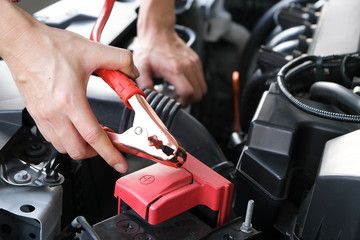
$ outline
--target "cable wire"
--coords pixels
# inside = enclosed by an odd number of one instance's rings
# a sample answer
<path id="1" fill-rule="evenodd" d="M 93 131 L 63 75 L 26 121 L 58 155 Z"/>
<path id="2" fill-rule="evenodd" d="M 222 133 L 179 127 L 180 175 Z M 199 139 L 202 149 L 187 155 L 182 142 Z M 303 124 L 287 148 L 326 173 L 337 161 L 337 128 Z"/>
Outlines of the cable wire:
<path id="1" fill-rule="evenodd" d="M 90 40 L 92 40 L 96 42 L 100 42 L 101 34 L 110 15 L 114 4 L 115 2 L 115 0 L 106 0 L 101 11 L 99 16 L 97 19 L 93 28 L 90 36 Z"/>
<path id="2" fill-rule="evenodd" d="M 346 56 L 335 56 L 322 57 L 316 56 L 303 56 L 295 59 L 284 65 L 280 70 L 277 75 L 277 84 L 281 93 L 296 107 L 303 111 L 318 117 L 326 118 L 326 119 L 342 121 L 349 122 L 360 123 L 360 115 L 354 115 L 332 112 L 327 111 L 315 108 L 303 103 L 296 98 L 289 92 L 285 83 L 286 79 L 286 74 L 292 69 L 302 64 L 304 69 L 309 69 L 308 65 L 315 66 L 315 69 L 319 70 L 324 68 L 326 66 L 340 66 L 343 61 L 341 60 Z"/>

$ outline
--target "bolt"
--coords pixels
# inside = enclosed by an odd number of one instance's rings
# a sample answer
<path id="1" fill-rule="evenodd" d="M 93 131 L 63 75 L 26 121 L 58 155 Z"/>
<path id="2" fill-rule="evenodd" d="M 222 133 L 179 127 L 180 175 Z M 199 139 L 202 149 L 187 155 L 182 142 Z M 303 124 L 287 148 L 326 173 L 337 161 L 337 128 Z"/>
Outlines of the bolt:
<path id="1" fill-rule="evenodd" d="M 122 233 L 127 234 L 133 234 L 138 232 L 140 228 L 138 224 L 135 222 L 131 220 L 121 220 L 121 221 L 117 223 L 117 230 Z"/>
<path id="2" fill-rule="evenodd" d="M 31 175 L 25 170 L 21 170 L 17 172 L 14 176 L 14 178 L 15 182 L 20 183 L 24 183 L 28 182 L 31 178 Z"/>
<path id="3" fill-rule="evenodd" d="M 42 146 L 38 143 L 33 143 L 30 145 L 30 149 L 33 150 L 39 150 L 41 147 Z"/>
<path id="4" fill-rule="evenodd" d="M 136 135 L 140 135 L 142 133 L 143 129 L 140 127 L 136 127 L 134 131 Z"/>
<path id="5" fill-rule="evenodd" d="M 38 142 L 32 142 L 28 144 L 27 143 L 25 150 L 25 152 L 27 156 L 37 158 L 45 155 L 48 149 L 48 148 L 44 143 Z"/>
<path id="6" fill-rule="evenodd" d="M 127 224 L 122 226 L 124 231 L 127 232 L 128 232 L 134 229 L 134 227 L 129 223 Z"/>
<path id="7" fill-rule="evenodd" d="M 246 214 L 245 218 L 245 222 L 242 225 L 240 229 L 242 232 L 247 233 L 251 233 L 253 230 L 251 222 L 253 212 L 254 204 L 254 200 L 249 200 L 248 202 Z"/>
<path id="8" fill-rule="evenodd" d="M 46 176 L 44 177 L 44 181 L 48 183 L 55 183 L 59 181 L 60 179 L 59 174 L 55 171 L 51 169 L 46 172 Z"/>

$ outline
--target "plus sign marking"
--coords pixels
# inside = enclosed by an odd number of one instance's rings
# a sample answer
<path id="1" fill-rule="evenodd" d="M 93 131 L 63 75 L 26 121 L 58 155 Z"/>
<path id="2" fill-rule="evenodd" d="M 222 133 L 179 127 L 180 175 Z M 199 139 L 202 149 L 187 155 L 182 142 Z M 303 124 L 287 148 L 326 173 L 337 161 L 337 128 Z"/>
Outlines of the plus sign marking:
<path id="1" fill-rule="evenodd" d="M 139 180 L 141 184 L 147 185 L 153 183 L 155 181 L 155 177 L 152 175 L 145 175 L 143 176 L 139 179 Z"/>

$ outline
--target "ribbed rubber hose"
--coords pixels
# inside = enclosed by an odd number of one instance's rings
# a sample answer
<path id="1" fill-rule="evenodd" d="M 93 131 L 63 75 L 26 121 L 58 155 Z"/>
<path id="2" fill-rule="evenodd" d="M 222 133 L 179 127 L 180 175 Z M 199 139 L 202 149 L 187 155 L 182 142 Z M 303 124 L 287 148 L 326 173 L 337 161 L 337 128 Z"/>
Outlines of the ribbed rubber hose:
<path id="1" fill-rule="evenodd" d="M 147 90 L 144 91 L 147 96 L 147 100 L 151 106 L 155 111 L 175 138 L 179 140 L 186 151 L 190 153 L 215 171 L 225 176 L 233 170 L 233 164 L 227 160 L 221 149 L 206 128 L 199 123 L 196 119 L 186 112 L 181 109 L 181 106 L 172 99 L 168 97 L 153 91 Z M 123 117 L 130 120 L 126 125 L 123 125 L 124 129 L 129 128 L 132 124 L 133 117 L 123 115 Z M 130 110 L 126 114 L 133 114 Z"/>
<path id="2" fill-rule="evenodd" d="M 311 97 L 319 98 L 324 99 L 330 100 L 333 102 L 337 102 L 351 110 L 352 112 L 356 114 L 360 114 L 360 96 L 359 96 L 355 94 L 349 89 L 337 83 L 320 81 L 313 84 L 310 89 Z"/>

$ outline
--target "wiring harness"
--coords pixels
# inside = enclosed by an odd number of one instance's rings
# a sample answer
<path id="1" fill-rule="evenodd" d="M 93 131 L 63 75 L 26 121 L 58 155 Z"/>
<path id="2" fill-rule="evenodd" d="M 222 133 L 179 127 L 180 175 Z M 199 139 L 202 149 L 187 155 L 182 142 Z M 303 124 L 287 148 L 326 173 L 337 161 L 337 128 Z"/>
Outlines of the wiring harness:
<path id="1" fill-rule="evenodd" d="M 349 122 L 360 123 L 360 115 L 356 115 L 341 113 L 327 111 L 316 108 L 308 105 L 302 102 L 298 99 L 289 91 L 288 87 L 288 83 L 290 79 L 299 74 L 306 71 L 312 71 L 316 72 L 323 71 L 326 69 L 332 69 L 337 68 L 341 73 L 343 81 L 342 84 L 345 86 L 350 87 L 352 82 L 346 73 L 346 67 L 349 63 L 351 58 L 352 59 L 360 60 L 360 56 L 359 53 L 352 53 L 354 54 L 340 55 L 335 55 L 323 57 L 319 56 L 302 56 L 295 59 L 289 62 L 283 66 L 280 70 L 277 75 L 277 85 L 280 91 L 291 104 L 303 111 L 316 116 L 328 119 Z"/>

